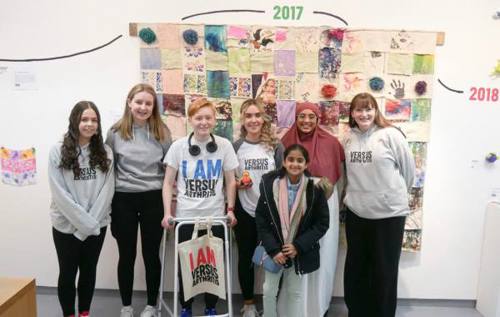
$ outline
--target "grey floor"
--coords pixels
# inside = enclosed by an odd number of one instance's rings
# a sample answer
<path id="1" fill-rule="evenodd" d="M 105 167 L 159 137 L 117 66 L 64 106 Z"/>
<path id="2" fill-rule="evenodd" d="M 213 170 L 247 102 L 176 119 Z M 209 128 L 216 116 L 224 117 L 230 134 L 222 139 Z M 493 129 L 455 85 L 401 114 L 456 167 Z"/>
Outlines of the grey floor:
<path id="1" fill-rule="evenodd" d="M 478 317 L 482 316 L 474 307 L 474 301 L 456 301 L 434 300 L 400 300 L 398 307 L 396 316 L 401 317 Z M 121 303 L 118 292 L 113 290 L 97 290 L 92 303 L 91 314 L 92 317 L 108 317 L 119 316 L 119 312 L 121 307 Z M 62 316 L 55 288 L 39 287 L 37 290 L 37 308 L 39 317 L 58 317 Z M 328 316 L 343 317 L 347 317 L 347 310 L 341 298 L 334 298 L 332 302 Z M 133 305 L 137 317 L 143 309 L 146 300 L 144 292 L 138 292 L 134 294 L 134 301 Z M 238 309 L 243 305 L 240 296 L 234 296 L 233 303 L 235 317 L 241 316 Z M 194 306 L 194 314 L 200 314 L 204 306 L 202 304 L 202 298 L 196 298 Z M 225 312 L 226 302 L 220 302 L 218 306 L 219 313 Z M 167 303 L 171 306 L 172 302 L 171 295 L 168 295 Z"/>

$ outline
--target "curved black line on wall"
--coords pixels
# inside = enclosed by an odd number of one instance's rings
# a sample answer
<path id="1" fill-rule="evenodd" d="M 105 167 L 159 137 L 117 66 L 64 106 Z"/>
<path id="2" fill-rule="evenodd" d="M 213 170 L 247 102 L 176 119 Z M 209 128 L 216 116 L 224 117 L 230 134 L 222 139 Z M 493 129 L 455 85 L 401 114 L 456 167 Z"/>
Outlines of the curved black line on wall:
<path id="1" fill-rule="evenodd" d="M 264 10 L 260 10 L 242 9 L 235 9 L 233 10 L 222 10 L 210 11 L 198 13 L 183 17 L 181 20 L 185 20 L 190 18 L 202 15 L 206 15 L 220 13 L 236 13 L 241 12 L 260 13 L 265 13 L 265 11 Z"/>
<path id="2" fill-rule="evenodd" d="M 347 26 L 348 26 L 348 22 L 339 16 L 335 15 L 334 14 L 322 11 L 313 11 L 313 14 L 319 14 L 329 16 L 337 19 L 342 22 Z"/>
<path id="3" fill-rule="evenodd" d="M 461 94 L 465 92 L 463 90 L 459 90 L 453 89 L 444 84 L 439 78 L 438 81 L 444 88 L 445 88 L 450 91 Z"/>
<path id="4" fill-rule="evenodd" d="M 16 59 L 10 59 L 0 58 L 0 62 L 28 62 L 45 61 L 61 59 L 69 58 L 72 57 L 89 53 L 96 51 L 105 47 L 111 44 L 123 36 L 121 34 L 110 41 L 104 44 L 94 48 L 87 50 L 67 55 L 53 57 L 41 58 Z"/>

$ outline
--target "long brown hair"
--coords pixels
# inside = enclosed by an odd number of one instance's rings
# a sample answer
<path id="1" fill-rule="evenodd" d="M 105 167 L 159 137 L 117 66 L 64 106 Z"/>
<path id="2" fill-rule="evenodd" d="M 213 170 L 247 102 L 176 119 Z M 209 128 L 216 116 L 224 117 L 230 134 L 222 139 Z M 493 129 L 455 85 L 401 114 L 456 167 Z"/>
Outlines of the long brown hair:
<path id="1" fill-rule="evenodd" d="M 170 139 L 170 131 L 161 119 L 159 107 L 155 91 L 151 85 L 141 83 L 132 87 L 127 96 L 124 113 L 121 119 L 113 125 L 112 129 L 119 132 L 120 136 L 125 140 L 129 140 L 132 139 L 132 131 L 133 119 L 132 114 L 128 105 L 137 93 L 146 92 L 153 96 L 153 110 L 151 115 L 148 119 L 148 125 L 150 133 L 152 133 L 157 141 L 162 142 Z"/>
<path id="2" fill-rule="evenodd" d="M 95 134 L 91 137 L 89 145 L 90 155 L 89 154 L 91 168 L 99 167 L 104 173 L 108 171 L 110 163 L 104 146 L 101 127 L 101 118 L 98 109 L 94 103 L 89 101 L 79 101 L 73 108 L 70 114 L 69 119 L 68 131 L 64 135 L 63 143 L 61 147 L 61 160 L 59 166 L 60 168 L 73 170 L 74 175 L 76 176 L 80 174 L 80 168 L 78 160 L 78 157 L 80 153 L 79 140 L 80 133 L 79 128 L 80 123 L 83 112 L 88 109 L 92 109 L 96 114 L 98 122 L 98 126 Z"/>
<path id="3" fill-rule="evenodd" d="M 351 102 L 349 110 L 349 126 L 352 128 L 357 126 L 357 124 L 352 116 L 352 112 L 357 108 L 365 109 L 369 109 L 374 108 L 375 110 L 374 123 L 378 126 L 383 128 L 388 127 L 393 125 L 381 114 L 379 109 L 378 104 L 375 98 L 371 94 L 367 93 L 360 93 L 355 95 Z"/>
<path id="4" fill-rule="evenodd" d="M 273 132 L 271 121 L 271 118 L 265 113 L 264 105 L 259 97 L 258 99 L 248 99 L 243 102 L 240 108 L 240 121 L 241 125 L 240 132 L 240 137 L 245 138 L 248 133 L 245 128 L 243 122 L 245 118 L 245 113 L 248 108 L 253 105 L 257 107 L 262 116 L 264 122 L 261 129 L 260 141 L 264 144 L 271 149 L 274 149 L 278 143 L 278 139 Z"/>

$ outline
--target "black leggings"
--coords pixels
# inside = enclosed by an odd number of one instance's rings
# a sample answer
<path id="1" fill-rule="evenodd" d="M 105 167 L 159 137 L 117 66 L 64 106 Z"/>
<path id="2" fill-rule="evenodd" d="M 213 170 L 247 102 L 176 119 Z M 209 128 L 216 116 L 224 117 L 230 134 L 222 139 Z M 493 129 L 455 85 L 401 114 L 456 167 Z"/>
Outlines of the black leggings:
<path id="1" fill-rule="evenodd" d="M 136 256 L 138 229 L 140 227 L 142 250 L 142 254 L 145 266 L 147 294 L 147 305 L 156 306 L 160 283 L 161 265 L 159 251 L 163 230 L 161 226 L 161 222 L 164 215 L 161 190 L 147 192 L 133 193 L 116 192 L 112 201 L 111 226 L 112 235 L 116 239 L 119 251 L 118 274 L 118 282 L 123 306 L 129 306 L 132 302 L 132 298 L 134 275 L 134 267 Z"/>
<path id="2" fill-rule="evenodd" d="M 236 201 L 235 215 L 237 219 L 237 224 L 234 228 L 235 235 L 238 247 L 238 276 L 244 300 L 254 300 L 254 269 L 252 259 L 253 254 L 258 242 L 257 239 L 257 232 L 255 218 L 249 215 L 242 207 L 238 199 Z"/>
<path id="3" fill-rule="evenodd" d="M 75 298 L 76 296 L 75 283 L 77 272 L 79 273 L 77 288 L 78 294 L 78 312 L 89 311 L 95 287 L 96 273 L 96 268 L 106 233 L 106 227 L 102 227 L 99 236 L 89 236 L 85 241 L 81 241 L 71 234 L 63 233 L 52 227 L 53 238 L 58 258 L 59 266 L 58 291 L 58 297 L 64 316 L 75 315 Z"/>
<path id="4" fill-rule="evenodd" d="M 344 275 L 344 281 L 345 301 L 349 311 L 349 317 L 364 317 L 368 316 L 379 317 L 394 317 L 397 304 L 397 289 L 398 271 L 405 221 L 405 216 L 381 219 L 367 219 L 359 217 L 351 211 L 347 211 L 346 222 L 347 251 Z"/>
<path id="5" fill-rule="evenodd" d="M 190 300 L 185 301 L 184 297 L 182 277 L 182 274 L 179 263 L 179 270 L 178 274 L 179 282 L 179 298 L 182 308 L 191 308 L 195 297 L 188 299 Z M 191 239 L 194 228 L 194 225 L 182 225 L 179 229 L 179 233 L 178 242 L 180 243 Z M 218 300 L 218 296 L 208 293 L 204 293 L 205 304 L 206 308 L 215 308 Z M 218 225 L 214 225 L 212 228 L 212 232 L 214 236 L 224 239 L 224 230 L 222 226 Z M 199 230 L 198 236 L 200 237 L 206 234 L 206 230 Z"/>

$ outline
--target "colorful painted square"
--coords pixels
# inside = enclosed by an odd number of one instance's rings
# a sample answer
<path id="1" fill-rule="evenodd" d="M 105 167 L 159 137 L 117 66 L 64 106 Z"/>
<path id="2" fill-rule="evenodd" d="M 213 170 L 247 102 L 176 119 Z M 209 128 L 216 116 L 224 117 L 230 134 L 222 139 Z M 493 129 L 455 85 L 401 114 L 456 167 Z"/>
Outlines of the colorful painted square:
<path id="1" fill-rule="evenodd" d="M 387 119 L 392 120 L 409 120 L 411 112 L 411 100 L 395 100 L 387 99 L 385 105 L 385 115 Z"/>
<path id="2" fill-rule="evenodd" d="M 216 110 L 216 119 L 219 120 L 232 120 L 232 108 L 231 104 L 229 100 L 221 99 L 211 101 L 214 103 Z"/>
<path id="3" fill-rule="evenodd" d="M 207 93 L 207 81 L 205 75 L 197 74 L 184 74 L 184 91 L 186 94 L 201 95 L 206 95 Z"/>
<path id="4" fill-rule="evenodd" d="M 216 120 L 216 125 L 214 128 L 214 134 L 227 139 L 231 141 L 232 143 L 233 139 L 233 122 L 229 120 Z"/>
<path id="5" fill-rule="evenodd" d="M 0 149 L 0 158 L 2 173 L 2 180 L 5 184 L 17 186 L 22 186 L 36 184 L 36 164 L 35 149 L 31 148 L 23 150 L 13 150 L 2 147 Z"/>
<path id="6" fill-rule="evenodd" d="M 161 68 L 164 69 L 181 69 L 182 67 L 182 56 L 180 50 L 176 49 L 177 50 L 171 49 L 161 49 L 161 60 L 162 64 Z"/>
<path id="7" fill-rule="evenodd" d="M 141 65 L 140 63 L 141 69 L 142 69 L 146 70 L 151 69 L 160 70 L 162 65 L 161 57 L 161 53 L 160 49 L 154 48 L 141 48 L 140 51 Z"/>
<path id="8" fill-rule="evenodd" d="M 295 51 L 291 50 L 278 50 L 274 52 L 274 72 L 275 76 L 295 76 Z"/>
<path id="9" fill-rule="evenodd" d="M 174 49 L 180 49 L 181 45 L 180 30 L 180 26 L 175 24 L 157 24 L 156 31 L 157 39 L 159 43 L 159 48 Z"/>
<path id="10" fill-rule="evenodd" d="M 278 99 L 285 100 L 293 100 L 295 97 L 295 81 L 293 80 L 288 80 L 280 79 L 278 82 Z"/>
<path id="11" fill-rule="evenodd" d="M 344 29 L 334 28 L 330 28 L 332 29 L 323 30 L 320 35 L 320 44 L 324 47 L 329 47 L 339 49 L 341 49 L 345 30 Z"/>
<path id="12" fill-rule="evenodd" d="M 287 100 L 279 100 L 276 102 L 277 110 L 277 123 L 278 127 L 288 128 L 289 127 L 294 124 L 295 118 L 295 109 L 296 105 L 295 101 Z"/>
<path id="13" fill-rule="evenodd" d="M 319 52 L 319 74 L 320 78 L 329 80 L 337 77 L 337 74 L 340 68 L 341 62 L 341 55 L 340 51 L 333 48 L 322 48 Z"/>
<path id="14" fill-rule="evenodd" d="M 411 101 L 411 121 L 428 121 L 430 120 L 431 112 L 431 99 L 416 99 Z"/>
<path id="15" fill-rule="evenodd" d="M 151 85 L 155 90 L 156 93 L 162 93 L 164 88 L 163 85 L 162 72 L 160 71 L 142 71 L 141 74 L 141 82 L 144 83 Z"/>
<path id="16" fill-rule="evenodd" d="M 225 26 L 221 25 L 205 25 L 205 48 L 211 51 L 216 52 L 227 52 L 226 39 L 226 30 Z"/>
<path id="17" fill-rule="evenodd" d="M 424 187 L 425 179 L 426 164 L 427 150 L 427 142 L 408 142 L 409 146 L 412 152 L 415 162 L 415 179 L 413 187 L 420 188 Z"/>
<path id="18" fill-rule="evenodd" d="M 434 72 L 434 55 L 429 55 L 431 54 L 424 55 L 416 54 L 414 55 L 413 66 L 413 73 L 418 74 L 433 74 Z"/>
<path id="19" fill-rule="evenodd" d="M 170 69 L 162 71 L 162 79 L 163 77 L 162 83 L 163 85 L 162 92 L 168 94 L 181 94 L 184 92 L 183 85 L 183 77 L 181 69 Z"/>
<path id="20" fill-rule="evenodd" d="M 349 112 L 350 104 L 349 102 L 335 101 L 333 106 L 338 106 L 339 117 L 338 118 L 339 123 L 348 123 L 349 121 Z"/>
<path id="21" fill-rule="evenodd" d="M 228 68 L 230 75 L 239 74 L 250 74 L 250 50 L 243 48 L 228 48 L 228 64 L 229 64 Z"/>
<path id="22" fill-rule="evenodd" d="M 209 97 L 216 98 L 225 98 L 229 99 L 230 95 L 229 79 L 229 75 L 227 71 L 207 71 L 207 93 Z"/>

